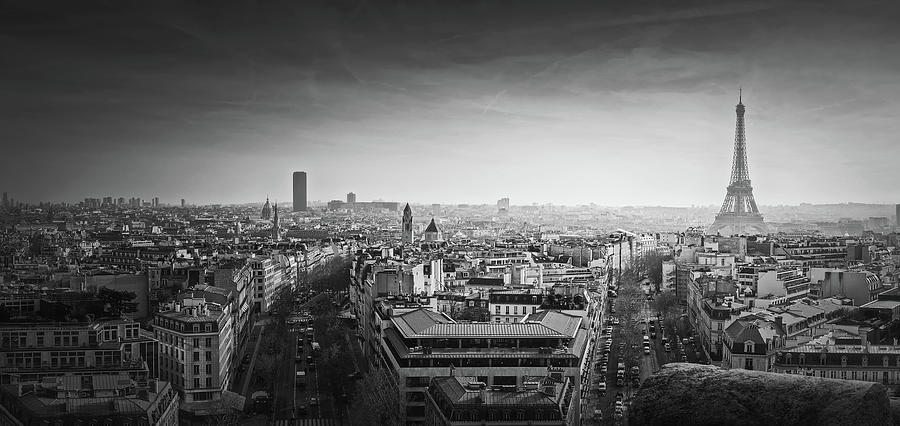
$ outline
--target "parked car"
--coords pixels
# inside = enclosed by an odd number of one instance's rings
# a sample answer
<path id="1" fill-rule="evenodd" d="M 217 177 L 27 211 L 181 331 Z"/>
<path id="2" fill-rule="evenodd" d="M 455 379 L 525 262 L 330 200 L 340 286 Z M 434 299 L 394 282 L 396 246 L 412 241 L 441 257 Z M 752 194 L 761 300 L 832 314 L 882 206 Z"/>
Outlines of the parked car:
<path id="1" fill-rule="evenodd" d="M 595 409 L 594 412 L 594 419 L 597 420 L 603 420 L 603 414 L 601 410 L 599 409 Z"/>
<path id="2" fill-rule="evenodd" d="M 645 355 L 650 355 L 651 353 L 650 347 L 645 345 L 643 349 Z"/>
<path id="3" fill-rule="evenodd" d="M 665 351 L 667 352 L 671 352 L 671 347 L 669 343 L 666 343 L 665 346 Z"/>
<path id="4" fill-rule="evenodd" d="M 607 387 L 605 382 L 601 382 L 598 386 L 598 392 L 602 395 L 604 395 L 606 393 Z"/>
<path id="5" fill-rule="evenodd" d="M 250 362 L 251 360 L 251 354 L 245 354 L 243 358 L 242 359 L 242 364 L 246 364 Z"/>

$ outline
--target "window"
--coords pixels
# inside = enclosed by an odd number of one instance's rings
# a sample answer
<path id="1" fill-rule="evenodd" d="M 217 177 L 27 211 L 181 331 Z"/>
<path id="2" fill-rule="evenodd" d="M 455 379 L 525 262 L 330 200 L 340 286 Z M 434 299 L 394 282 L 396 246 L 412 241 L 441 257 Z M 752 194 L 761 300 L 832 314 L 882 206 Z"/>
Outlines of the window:
<path id="1" fill-rule="evenodd" d="M 506 315 L 509 315 L 510 313 L 510 308 L 508 305 L 505 307 L 505 311 Z"/>
<path id="2" fill-rule="evenodd" d="M 753 353 L 754 351 L 754 346 L 753 342 L 745 342 L 744 345 L 744 352 L 747 353 Z"/>
<path id="3" fill-rule="evenodd" d="M 212 352 L 210 351 L 206 351 L 205 355 L 206 357 L 206 361 L 212 361 Z"/>
<path id="4" fill-rule="evenodd" d="M 501 313 L 501 307 L 498 305 L 496 305 L 495 308 L 495 314 L 499 314 L 498 315 Z"/>
<path id="5" fill-rule="evenodd" d="M 205 368 L 206 370 L 206 374 L 212 374 L 212 365 L 210 364 L 206 364 Z"/>
<path id="6" fill-rule="evenodd" d="M 205 341 L 205 347 L 209 348 L 210 347 L 212 346 L 212 339 L 210 338 L 206 338 Z"/>
<path id="7" fill-rule="evenodd" d="M 200 347 L 199 346 L 199 340 L 198 338 L 194 338 L 193 340 L 193 344 L 194 348 Z"/>
<path id="8" fill-rule="evenodd" d="M 193 361 L 196 362 L 200 361 L 200 353 L 198 352 L 193 352 Z"/>
<path id="9" fill-rule="evenodd" d="M 194 375 L 198 375 L 200 374 L 200 370 L 199 365 L 195 364 L 194 366 L 193 364 L 193 373 Z"/>
<path id="10" fill-rule="evenodd" d="M 847 365 L 847 356 L 842 356 L 841 359 L 841 363 L 842 367 L 846 367 Z M 845 372 L 844 373 L 845 375 Z"/>
<path id="11" fill-rule="evenodd" d="M 194 378 L 193 383 L 193 387 L 196 388 L 200 388 L 200 379 L 198 378 Z"/>
<path id="12" fill-rule="evenodd" d="M 744 369 L 749 370 L 753 370 L 753 359 L 748 357 L 749 358 L 745 358 Z"/>
<path id="13" fill-rule="evenodd" d="M 206 382 L 206 386 L 207 388 L 212 387 L 212 379 L 209 377 L 208 376 L 205 380 Z"/>

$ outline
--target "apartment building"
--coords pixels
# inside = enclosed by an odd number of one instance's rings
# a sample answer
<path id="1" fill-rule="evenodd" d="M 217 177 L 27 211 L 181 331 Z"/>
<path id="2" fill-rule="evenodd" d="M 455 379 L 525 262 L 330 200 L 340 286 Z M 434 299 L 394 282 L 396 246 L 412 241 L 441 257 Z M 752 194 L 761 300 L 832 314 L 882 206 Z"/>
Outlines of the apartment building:
<path id="1" fill-rule="evenodd" d="M 726 328 L 724 333 L 722 367 L 730 369 L 741 369 L 763 371 L 771 371 L 776 352 L 785 346 L 786 334 L 783 328 L 780 316 L 773 316 L 760 313 L 751 313 L 739 318 Z"/>
<path id="2" fill-rule="evenodd" d="M 39 381 L 46 377 L 91 374 L 125 374 L 135 379 L 146 378 L 148 370 L 152 377 L 157 371 L 157 341 L 141 330 L 139 324 L 129 319 L 114 318 L 83 322 L 60 323 L 55 322 L 0 323 L 0 383 Z"/>
<path id="3" fill-rule="evenodd" d="M 25 384 L 0 384 L 0 425 L 132 425 L 175 426 L 179 424 L 178 414 L 179 398 L 170 383 L 154 379 L 137 380 L 124 374 L 93 374 L 62 376 Z"/>
<path id="4" fill-rule="evenodd" d="M 257 256 L 247 260 L 249 266 L 253 269 L 252 284 L 254 288 L 252 292 L 252 306 L 255 312 L 268 312 L 276 299 L 283 291 L 291 291 L 296 284 L 297 265 L 295 258 L 282 255 L 275 255 L 271 256 Z"/>
<path id="5" fill-rule="evenodd" d="M 159 341 L 160 351 L 160 378 L 171 382 L 186 403 L 220 399 L 222 391 L 229 387 L 234 350 L 233 322 L 230 294 L 213 287 L 205 286 L 182 294 L 174 301 L 164 305 L 154 319 L 153 324 L 155 338 Z"/>
<path id="6" fill-rule="evenodd" d="M 544 296 L 543 292 L 537 289 L 523 289 L 519 290 L 514 290 L 496 291 L 489 293 L 488 297 L 489 301 L 488 307 L 491 322 L 499 323 L 503 322 L 508 323 L 513 323 L 521 321 L 527 315 L 537 312 L 540 308 L 544 300 Z"/>

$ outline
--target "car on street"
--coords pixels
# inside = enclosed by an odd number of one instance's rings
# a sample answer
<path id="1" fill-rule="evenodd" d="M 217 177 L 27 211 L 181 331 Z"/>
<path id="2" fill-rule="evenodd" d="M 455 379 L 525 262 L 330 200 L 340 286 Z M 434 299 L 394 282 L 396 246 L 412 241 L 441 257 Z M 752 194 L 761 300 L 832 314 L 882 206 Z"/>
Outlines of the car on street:
<path id="1" fill-rule="evenodd" d="M 242 364 L 246 364 L 250 362 L 251 358 L 251 354 L 245 354 L 243 358 L 242 359 Z"/>
<path id="2" fill-rule="evenodd" d="M 664 347 L 665 347 L 665 351 L 667 352 L 671 352 L 671 347 L 669 343 L 666 343 Z"/>
<path id="3" fill-rule="evenodd" d="M 319 404 L 319 399 L 316 397 L 311 397 L 309 400 L 309 406 L 318 406 Z"/>
<path id="4" fill-rule="evenodd" d="M 681 357 L 681 361 L 683 362 L 687 362 L 687 358 L 686 355 L 682 355 Z"/>
<path id="5" fill-rule="evenodd" d="M 619 391 L 621 392 L 617 392 L 615 401 L 624 401 L 624 396 L 623 392 Z"/>
<path id="6" fill-rule="evenodd" d="M 597 420 L 603 420 L 603 414 L 601 410 L 599 409 L 595 409 L 594 412 L 594 419 Z"/>
<path id="7" fill-rule="evenodd" d="M 606 383 L 605 382 L 601 382 L 598 386 L 598 392 L 602 395 L 604 395 L 606 393 L 607 389 Z"/>
<path id="8" fill-rule="evenodd" d="M 314 363 L 308 363 L 307 366 L 307 370 L 312 371 L 316 370 L 316 363 L 312 362 Z"/>
<path id="9" fill-rule="evenodd" d="M 645 345 L 643 349 L 645 355 L 650 355 L 651 353 L 650 347 L 647 345 Z"/>

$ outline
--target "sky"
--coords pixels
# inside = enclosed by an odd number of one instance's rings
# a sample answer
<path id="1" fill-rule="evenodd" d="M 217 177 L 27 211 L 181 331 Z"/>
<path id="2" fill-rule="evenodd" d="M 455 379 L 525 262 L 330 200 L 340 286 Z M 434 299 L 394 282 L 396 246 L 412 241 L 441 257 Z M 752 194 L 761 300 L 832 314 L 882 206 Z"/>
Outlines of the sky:
<path id="1" fill-rule="evenodd" d="M 307 171 L 309 200 L 343 199 L 352 190 L 360 201 L 377 199 L 418 203 L 491 203 L 508 196 L 512 204 L 720 205 L 730 176 L 738 87 L 743 87 L 749 163 L 755 198 L 760 205 L 844 202 L 899 203 L 900 110 L 900 3 L 889 1 L 643 1 L 639 2 L 445 1 L 189 1 L 20 1 L 9 2 L 0 13 L 0 189 L 23 201 L 75 201 L 88 197 L 159 197 L 163 203 L 241 203 L 291 199 L 291 172 Z"/>

